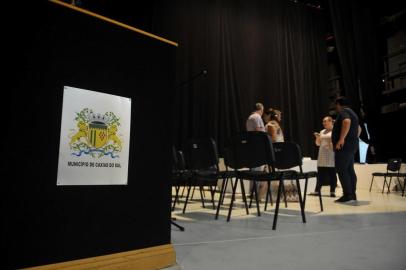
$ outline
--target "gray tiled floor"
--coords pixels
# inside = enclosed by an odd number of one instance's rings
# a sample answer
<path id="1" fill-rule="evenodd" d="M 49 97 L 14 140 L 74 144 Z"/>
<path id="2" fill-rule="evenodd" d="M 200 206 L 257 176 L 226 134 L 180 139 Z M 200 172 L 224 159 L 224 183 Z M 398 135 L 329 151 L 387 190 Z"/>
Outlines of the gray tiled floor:
<path id="1" fill-rule="evenodd" d="M 379 191 L 368 192 L 366 187 L 361 184 L 358 195 L 360 202 L 356 205 L 345 205 L 335 204 L 332 198 L 324 197 L 325 211 L 320 214 L 317 198 L 310 197 L 306 209 L 308 223 L 302 225 L 297 204 L 290 203 L 288 209 L 281 207 L 277 231 L 271 231 L 273 215 L 273 208 L 265 213 L 261 217 L 257 217 L 254 208 L 250 216 L 246 216 L 239 199 L 230 223 L 225 222 L 226 208 L 222 210 L 219 220 L 214 221 L 212 209 L 203 209 L 198 201 L 192 204 L 186 214 L 181 214 L 179 208 L 174 214 L 181 225 L 185 226 L 186 231 L 182 233 L 172 228 L 172 239 L 177 255 L 178 266 L 182 269 L 187 270 L 231 269 L 236 270 L 275 269 L 279 270 L 310 269 L 381 269 L 406 269 L 406 197 L 401 197 L 397 194 L 383 195 Z"/>

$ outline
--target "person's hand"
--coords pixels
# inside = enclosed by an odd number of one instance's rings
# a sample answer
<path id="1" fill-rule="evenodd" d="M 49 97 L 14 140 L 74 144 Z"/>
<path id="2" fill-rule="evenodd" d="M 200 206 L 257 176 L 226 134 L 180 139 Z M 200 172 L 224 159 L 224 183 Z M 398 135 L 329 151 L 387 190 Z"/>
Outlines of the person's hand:
<path id="1" fill-rule="evenodd" d="M 343 148 L 344 144 L 344 139 L 342 139 L 340 138 L 336 145 L 336 150 L 341 150 Z"/>

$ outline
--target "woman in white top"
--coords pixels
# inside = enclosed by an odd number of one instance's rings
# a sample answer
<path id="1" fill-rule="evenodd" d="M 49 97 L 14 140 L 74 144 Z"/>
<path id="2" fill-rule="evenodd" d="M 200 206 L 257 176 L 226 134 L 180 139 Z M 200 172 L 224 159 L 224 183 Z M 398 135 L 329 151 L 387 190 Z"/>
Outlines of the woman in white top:
<path id="1" fill-rule="evenodd" d="M 284 142 L 284 137 L 283 132 L 280 126 L 281 118 L 281 113 L 279 110 L 273 109 L 272 108 L 268 110 L 268 114 L 270 118 L 270 121 L 268 121 L 265 127 L 266 132 L 272 137 L 272 142 Z"/>
<path id="2" fill-rule="evenodd" d="M 333 145 L 331 140 L 331 136 L 333 127 L 333 119 L 329 116 L 324 117 L 322 122 L 324 129 L 319 132 L 321 133 L 314 133 L 315 137 L 315 143 L 319 148 L 317 165 L 318 171 L 317 183 L 316 185 L 315 192 L 309 194 L 318 196 L 321 191 L 321 187 L 324 185 L 330 185 L 330 196 L 335 198 L 335 191 L 337 184 L 337 178 L 335 169 L 335 165 Z"/>
<path id="3" fill-rule="evenodd" d="M 265 128 L 266 132 L 271 136 L 273 143 L 280 142 L 284 142 L 284 136 L 283 131 L 280 125 L 281 121 L 281 111 L 274 109 L 270 108 L 267 113 L 269 117 L 269 121 L 267 121 Z M 286 195 L 286 200 L 289 201 L 297 202 L 299 198 L 298 195 L 297 188 L 296 184 L 292 181 L 284 181 L 284 187 Z M 271 185 L 272 193 L 273 197 L 277 197 L 278 183 L 274 182 Z"/>

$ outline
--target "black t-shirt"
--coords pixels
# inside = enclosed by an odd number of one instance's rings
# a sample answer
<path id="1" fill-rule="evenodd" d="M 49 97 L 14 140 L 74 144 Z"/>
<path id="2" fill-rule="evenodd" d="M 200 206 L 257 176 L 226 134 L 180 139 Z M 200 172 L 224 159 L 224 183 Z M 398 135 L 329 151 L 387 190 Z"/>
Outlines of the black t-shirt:
<path id="1" fill-rule="evenodd" d="M 352 109 L 346 107 L 342 109 L 340 113 L 337 115 L 332 132 L 332 142 L 334 146 L 334 149 L 340 137 L 343 119 L 350 119 L 351 121 L 350 128 L 348 133 L 345 139 L 343 150 L 354 151 L 358 150 L 359 143 L 358 132 L 358 128 L 359 122 L 358 117 Z"/>

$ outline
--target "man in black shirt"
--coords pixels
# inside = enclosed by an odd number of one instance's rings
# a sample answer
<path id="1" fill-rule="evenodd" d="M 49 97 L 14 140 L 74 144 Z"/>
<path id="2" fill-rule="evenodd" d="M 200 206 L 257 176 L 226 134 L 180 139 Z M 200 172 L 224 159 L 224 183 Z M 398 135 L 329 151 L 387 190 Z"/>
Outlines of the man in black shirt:
<path id="1" fill-rule="evenodd" d="M 356 189 L 357 177 L 354 168 L 354 156 L 358 149 L 359 145 L 359 132 L 360 130 L 358 117 L 354 111 L 348 107 L 348 101 L 343 97 L 336 99 L 336 110 L 338 114 L 332 131 L 332 141 L 335 153 L 335 163 L 336 171 L 339 177 L 343 190 L 343 196 L 335 202 L 349 202 L 357 200 L 356 195 Z"/>

